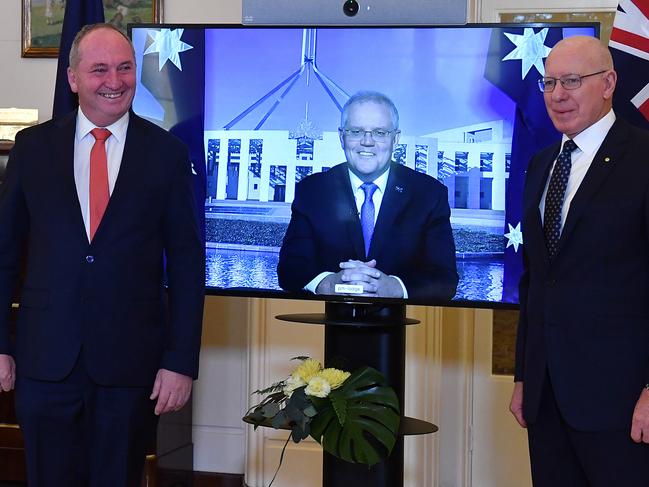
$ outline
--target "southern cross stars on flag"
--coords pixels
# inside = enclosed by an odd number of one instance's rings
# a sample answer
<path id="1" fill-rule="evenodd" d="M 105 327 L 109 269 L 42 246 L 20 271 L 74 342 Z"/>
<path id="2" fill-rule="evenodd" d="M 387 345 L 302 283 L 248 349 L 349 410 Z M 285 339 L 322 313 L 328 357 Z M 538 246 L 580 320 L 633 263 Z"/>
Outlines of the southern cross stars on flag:
<path id="1" fill-rule="evenodd" d="M 614 98 L 614 107 L 617 114 L 637 125 L 649 128 L 649 0 L 621 0 L 618 6 L 609 43 L 618 75 L 618 81 Z"/>
<path id="2" fill-rule="evenodd" d="M 510 97 L 516 105 L 514 119 L 511 158 L 505 206 L 506 227 L 503 234 L 506 239 L 504 257 L 503 300 L 509 302 L 518 302 L 518 284 L 522 268 L 523 235 L 521 229 L 521 216 L 522 191 L 528 160 L 542 148 L 560 140 L 560 135 L 554 128 L 545 108 L 542 94 L 538 91 L 537 80 L 545 74 L 544 61 L 553 45 L 562 38 L 562 34 L 571 29 L 557 29 L 510 26 L 506 28 L 493 28 L 485 68 L 485 78 Z"/>
<path id="3" fill-rule="evenodd" d="M 154 41 L 146 50 L 143 54 L 159 53 L 159 71 L 161 71 L 167 60 L 171 61 L 178 69 L 182 71 L 182 67 L 180 58 L 180 54 L 194 47 L 180 40 L 185 29 L 162 29 L 158 31 L 151 29 L 148 34 Z"/>

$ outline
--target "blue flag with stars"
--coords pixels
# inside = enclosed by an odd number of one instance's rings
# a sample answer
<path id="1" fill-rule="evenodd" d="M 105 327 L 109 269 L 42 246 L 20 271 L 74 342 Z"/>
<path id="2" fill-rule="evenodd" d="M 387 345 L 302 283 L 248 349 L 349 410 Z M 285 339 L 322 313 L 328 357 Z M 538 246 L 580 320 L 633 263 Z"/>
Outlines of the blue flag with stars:
<path id="1" fill-rule="evenodd" d="M 200 29 L 173 29 L 152 27 L 131 29 L 131 35 L 135 53 L 137 69 L 136 73 L 137 87 L 133 105 L 134 112 L 166 128 L 188 145 L 192 167 L 197 216 L 204 236 L 205 228 L 206 166 L 203 136 L 204 130 L 204 85 L 205 72 L 204 31 Z M 169 91 L 174 94 L 173 99 L 169 100 Z"/>
<path id="2" fill-rule="evenodd" d="M 67 77 L 68 59 L 72 43 L 77 33 L 84 25 L 104 22 L 104 13 L 102 0 L 66 0 L 65 9 L 59 51 L 55 90 L 53 105 L 53 119 L 62 116 L 76 109 L 78 105 L 77 95 L 71 91 Z"/>
<path id="3" fill-rule="evenodd" d="M 522 194 L 526 169 L 531 157 L 545 147 L 557 142 L 561 136 L 554 128 L 545 108 L 543 96 L 538 87 L 538 79 L 544 76 L 544 61 L 551 49 L 561 38 L 576 34 L 595 35 L 594 27 L 578 27 L 559 30 L 543 28 L 517 27 L 493 28 L 485 69 L 485 77 L 513 100 L 516 105 L 513 130 L 511 160 L 506 189 L 505 220 L 505 244 L 503 290 L 502 301 L 518 303 L 518 284 L 522 270 L 522 260 L 523 242 L 521 225 L 522 209 Z"/>

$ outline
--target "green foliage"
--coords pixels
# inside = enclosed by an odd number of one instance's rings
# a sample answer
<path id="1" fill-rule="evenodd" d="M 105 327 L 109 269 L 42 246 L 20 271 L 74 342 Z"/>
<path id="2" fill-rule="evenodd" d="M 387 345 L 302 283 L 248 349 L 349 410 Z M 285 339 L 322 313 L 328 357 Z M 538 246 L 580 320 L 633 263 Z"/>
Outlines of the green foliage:
<path id="1" fill-rule="evenodd" d="M 340 394 L 335 392 L 330 395 L 331 405 L 332 405 L 338 419 L 340 425 L 344 426 L 346 420 L 347 414 L 347 399 Z"/>
<path id="2" fill-rule="evenodd" d="M 373 465 L 385 459 L 391 452 L 395 444 L 400 420 L 400 413 L 398 399 L 394 390 L 387 385 L 384 377 L 373 368 L 365 367 L 353 373 L 340 388 L 332 392 L 326 400 L 313 401 L 319 412 L 311 422 L 311 436 L 319 442 L 328 453 L 349 462 Z"/>
<path id="3" fill-rule="evenodd" d="M 293 357 L 289 360 L 294 361 L 296 360 L 301 361 L 305 361 L 309 359 L 311 357 L 305 356 L 295 356 L 297 357 Z"/>
<path id="4" fill-rule="evenodd" d="M 284 387 L 285 383 L 284 381 L 279 381 L 267 387 L 266 388 L 254 391 L 253 390 L 253 394 L 258 394 L 262 395 L 269 394 L 277 392 L 282 391 L 283 387 Z"/>

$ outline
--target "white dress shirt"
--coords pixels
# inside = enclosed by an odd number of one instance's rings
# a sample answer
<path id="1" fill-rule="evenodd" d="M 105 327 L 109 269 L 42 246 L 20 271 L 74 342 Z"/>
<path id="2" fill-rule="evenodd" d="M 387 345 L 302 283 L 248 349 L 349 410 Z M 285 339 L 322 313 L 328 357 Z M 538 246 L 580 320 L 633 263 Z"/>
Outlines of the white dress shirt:
<path id="1" fill-rule="evenodd" d="M 593 160 L 603 141 L 616 119 L 615 113 L 611 109 L 607 114 L 598 121 L 577 135 L 573 139 L 578 148 L 571 155 L 571 169 L 567 185 L 561 212 L 561 228 L 563 229 L 567 216 L 571 202 L 580 186 Z M 554 163 L 552 169 L 547 179 L 544 191 L 539 206 L 542 224 L 543 223 L 545 202 L 551 175 L 554 168 Z M 564 134 L 562 138 L 561 145 L 569 138 Z"/>
<path id="2" fill-rule="evenodd" d="M 90 132 L 96 127 L 83 113 L 79 107 L 77 118 L 74 145 L 74 178 L 83 219 L 88 239 L 90 239 L 90 216 L 89 203 L 90 167 L 90 153 L 96 139 Z M 106 128 L 111 132 L 111 136 L 106 140 L 107 161 L 109 189 L 109 195 L 112 195 L 121 164 L 124 148 L 129 119 L 128 112 L 110 126 L 99 128 Z"/>

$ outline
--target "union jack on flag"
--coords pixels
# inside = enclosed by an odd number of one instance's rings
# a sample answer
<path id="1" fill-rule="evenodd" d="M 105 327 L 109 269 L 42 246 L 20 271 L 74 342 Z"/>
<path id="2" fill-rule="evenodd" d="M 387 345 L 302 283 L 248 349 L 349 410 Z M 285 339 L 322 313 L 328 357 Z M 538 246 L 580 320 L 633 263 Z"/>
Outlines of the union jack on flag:
<path id="1" fill-rule="evenodd" d="M 618 81 L 613 101 L 614 109 L 618 115 L 639 126 L 649 128 L 649 0 L 620 0 L 615 17 L 609 44 L 618 76 Z"/>

